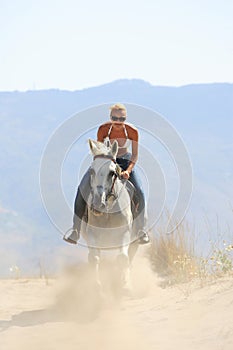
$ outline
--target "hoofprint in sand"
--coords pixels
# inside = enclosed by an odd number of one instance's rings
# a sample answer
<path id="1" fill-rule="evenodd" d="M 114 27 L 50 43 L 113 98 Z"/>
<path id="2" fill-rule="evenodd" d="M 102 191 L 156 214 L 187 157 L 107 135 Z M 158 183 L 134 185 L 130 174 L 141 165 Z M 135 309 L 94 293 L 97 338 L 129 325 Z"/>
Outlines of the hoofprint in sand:
<path id="1" fill-rule="evenodd" d="M 100 297 L 96 295 L 85 274 L 74 275 L 73 279 L 63 277 L 47 281 L 39 279 L 0 280 L 0 298 L 1 302 L 0 317 L 0 342 L 2 350 L 65 350 L 84 350 L 88 349 L 105 350 L 130 350 L 149 349 L 170 350 L 178 349 L 201 350 L 232 350 L 233 346 L 233 277 L 225 277 L 200 287 L 198 282 L 168 287 L 164 289 L 160 286 L 160 282 L 149 269 L 145 270 L 141 266 L 135 275 L 133 283 L 135 288 L 132 296 L 117 297 L 113 294 Z"/>

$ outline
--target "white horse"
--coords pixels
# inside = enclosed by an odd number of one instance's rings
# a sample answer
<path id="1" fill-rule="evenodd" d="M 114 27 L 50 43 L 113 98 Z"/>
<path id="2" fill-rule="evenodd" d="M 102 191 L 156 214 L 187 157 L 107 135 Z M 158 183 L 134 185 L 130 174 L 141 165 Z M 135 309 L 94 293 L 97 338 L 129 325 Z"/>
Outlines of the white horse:
<path id="1" fill-rule="evenodd" d="M 101 286 L 99 271 L 100 267 L 101 251 L 108 249 L 117 250 L 117 266 L 121 283 L 121 287 L 128 288 L 130 284 L 130 262 L 136 251 L 138 246 L 137 241 L 133 243 L 134 239 L 133 226 L 133 218 L 131 210 L 131 200 L 129 192 L 126 187 L 126 181 L 121 179 L 120 174 L 120 168 L 116 161 L 116 157 L 118 149 L 118 144 L 116 140 L 108 149 L 103 143 L 89 140 L 89 145 L 94 158 L 90 170 L 90 175 L 91 193 L 88 200 L 88 220 L 85 229 L 82 234 L 87 243 L 89 250 L 88 261 L 94 268 L 96 280 Z"/>

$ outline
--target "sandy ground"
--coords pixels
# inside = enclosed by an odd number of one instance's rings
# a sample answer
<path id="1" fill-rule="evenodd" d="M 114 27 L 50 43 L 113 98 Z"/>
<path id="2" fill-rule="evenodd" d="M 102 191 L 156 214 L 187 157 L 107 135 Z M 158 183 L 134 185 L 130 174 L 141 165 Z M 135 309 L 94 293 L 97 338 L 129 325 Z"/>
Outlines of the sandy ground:
<path id="1" fill-rule="evenodd" d="M 0 350 L 53 350 L 70 349 L 125 350 L 152 349 L 167 350 L 171 349 L 208 350 L 233 350 L 233 278 L 225 278 L 201 288 L 197 283 L 179 285 L 163 289 L 158 278 L 150 271 L 145 261 L 141 261 L 133 270 L 133 291 L 131 296 L 120 296 L 116 291 L 116 286 L 106 287 L 104 296 L 99 294 L 85 268 L 54 280 L 49 280 L 49 284 L 43 279 L 0 280 Z"/>

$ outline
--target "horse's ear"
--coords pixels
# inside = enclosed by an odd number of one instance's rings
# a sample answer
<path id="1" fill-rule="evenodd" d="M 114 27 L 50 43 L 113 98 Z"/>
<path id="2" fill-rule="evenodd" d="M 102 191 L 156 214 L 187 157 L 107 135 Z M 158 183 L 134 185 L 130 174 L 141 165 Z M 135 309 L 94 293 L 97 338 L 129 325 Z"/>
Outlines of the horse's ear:
<path id="1" fill-rule="evenodd" d="M 92 153 L 95 154 L 97 149 L 97 145 L 96 141 L 89 139 L 88 140 L 89 146 Z"/>
<path id="2" fill-rule="evenodd" d="M 115 158 L 117 154 L 118 150 L 118 142 L 115 140 L 112 145 L 111 148 L 111 152 L 113 157 Z"/>

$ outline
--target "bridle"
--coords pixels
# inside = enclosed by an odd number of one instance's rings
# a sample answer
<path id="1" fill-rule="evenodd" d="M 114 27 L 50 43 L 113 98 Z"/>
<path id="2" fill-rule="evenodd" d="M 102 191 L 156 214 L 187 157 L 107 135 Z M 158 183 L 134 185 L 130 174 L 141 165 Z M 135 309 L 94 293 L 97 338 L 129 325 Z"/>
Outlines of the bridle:
<path id="1" fill-rule="evenodd" d="M 100 155 L 95 155 L 93 159 L 96 160 L 94 159 L 100 158 L 104 158 L 112 160 L 116 165 L 116 159 L 110 155 L 98 154 Z"/>
<path id="2" fill-rule="evenodd" d="M 106 197 L 107 201 L 110 197 L 113 197 L 115 202 L 118 196 L 114 193 L 114 188 L 116 181 L 117 178 L 121 178 L 121 168 L 117 163 L 115 158 L 110 155 L 107 155 L 101 154 L 99 155 L 95 155 L 93 159 L 101 158 L 108 159 L 112 161 L 116 164 L 117 167 L 115 172 L 114 173 L 111 188 L 109 192 Z"/>

